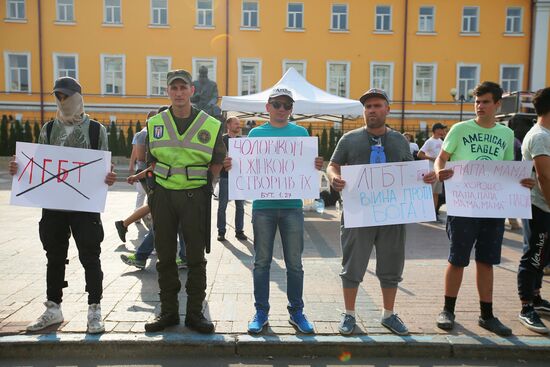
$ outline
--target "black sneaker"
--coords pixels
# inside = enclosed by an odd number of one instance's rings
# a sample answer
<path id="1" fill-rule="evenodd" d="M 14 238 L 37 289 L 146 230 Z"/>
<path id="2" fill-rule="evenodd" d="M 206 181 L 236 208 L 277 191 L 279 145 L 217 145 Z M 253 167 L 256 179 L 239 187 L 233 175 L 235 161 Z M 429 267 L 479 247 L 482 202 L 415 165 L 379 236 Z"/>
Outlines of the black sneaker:
<path id="1" fill-rule="evenodd" d="M 222 242 L 226 240 L 224 235 L 222 234 L 218 234 L 217 239 L 218 241 Z"/>
<path id="2" fill-rule="evenodd" d="M 161 331 L 168 327 L 176 325 L 180 323 L 179 315 L 175 314 L 161 314 L 156 317 L 154 321 L 145 324 L 145 332 L 156 332 Z"/>
<path id="3" fill-rule="evenodd" d="M 436 323 L 439 328 L 445 330 L 449 330 L 453 329 L 454 325 L 455 315 L 447 310 L 444 310 L 438 315 Z"/>
<path id="4" fill-rule="evenodd" d="M 480 317 L 478 321 L 478 325 L 485 329 L 490 331 L 500 336 L 508 336 L 512 335 L 512 330 L 503 324 L 495 317 L 490 318 L 486 320 Z"/>
<path id="5" fill-rule="evenodd" d="M 539 314 L 548 315 L 550 315 L 550 302 L 546 300 L 541 298 L 541 299 L 533 303 L 534 310 Z"/>
<path id="6" fill-rule="evenodd" d="M 240 231 L 236 232 L 236 238 L 240 240 L 246 241 L 248 238 L 244 233 L 243 231 Z"/>
<path id="7" fill-rule="evenodd" d="M 185 319 L 185 325 L 192 330 L 205 334 L 210 334 L 214 332 L 214 324 L 210 321 L 204 317 L 203 313 L 196 315 L 187 315 Z"/>
<path id="8" fill-rule="evenodd" d="M 539 333 L 544 334 L 549 333 L 550 331 L 541 320 L 539 316 L 535 310 L 532 306 L 528 307 L 524 307 L 518 317 L 520 322 L 528 329 Z"/>
<path id="9" fill-rule="evenodd" d="M 126 242 L 126 238 L 125 237 L 128 230 L 127 229 L 124 225 L 122 220 L 115 222 L 115 226 L 117 230 L 119 237 L 122 241 L 122 242 Z"/>

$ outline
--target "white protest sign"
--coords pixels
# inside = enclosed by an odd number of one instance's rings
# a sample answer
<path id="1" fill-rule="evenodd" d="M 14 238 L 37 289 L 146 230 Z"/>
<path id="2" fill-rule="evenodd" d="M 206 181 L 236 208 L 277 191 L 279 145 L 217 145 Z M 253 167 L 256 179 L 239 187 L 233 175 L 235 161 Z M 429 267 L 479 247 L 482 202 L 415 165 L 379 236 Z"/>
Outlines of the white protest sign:
<path id="1" fill-rule="evenodd" d="M 229 139 L 228 156 L 232 158 L 232 167 L 228 174 L 229 200 L 247 200 L 263 199 L 267 200 L 286 199 L 313 199 L 319 197 L 319 174 L 315 167 L 315 160 L 318 150 L 317 137 L 263 137 L 261 138 L 237 138 Z"/>
<path id="2" fill-rule="evenodd" d="M 95 212 L 104 212 L 108 186 L 104 182 L 106 175 L 110 170 L 111 162 L 111 153 L 106 151 L 17 142 L 16 147 L 16 158 L 18 165 L 18 172 L 13 177 L 10 204 L 21 206 L 78 211 Z"/>
<path id="3" fill-rule="evenodd" d="M 530 190 L 520 185 L 520 179 L 531 177 L 532 162 L 528 161 L 465 161 L 447 162 L 446 167 L 454 170 L 453 176 L 445 182 L 447 215 L 484 218 L 531 218 L 531 209 Z"/>
<path id="4" fill-rule="evenodd" d="M 347 182 L 342 192 L 344 205 L 344 228 L 365 227 L 431 221 L 435 221 L 435 211 L 431 185 L 423 183 L 423 177 L 429 170 L 428 160 L 417 161 L 343 166 L 341 168 L 341 176 Z"/>

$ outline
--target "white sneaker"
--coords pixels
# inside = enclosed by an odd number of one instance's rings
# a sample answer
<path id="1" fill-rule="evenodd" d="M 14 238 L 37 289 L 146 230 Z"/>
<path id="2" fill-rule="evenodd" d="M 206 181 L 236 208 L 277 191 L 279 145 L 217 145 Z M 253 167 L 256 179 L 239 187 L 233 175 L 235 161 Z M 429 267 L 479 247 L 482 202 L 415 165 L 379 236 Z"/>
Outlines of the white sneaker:
<path id="1" fill-rule="evenodd" d="M 91 304 L 89 306 L 87 320 L 88 318 L 87 327 L 87 333 L 93 334 L 100 333 L 104 332 L 105 330 L 104 324 L 102 320 L 101 313 L 101 308 L 100 304 Z"/>
<path id="2" fill-rule="evenodd" d="M 55 324 L 60 323 L 64 321 L 60 305 L 52 301 L 47 301 L 43 304 L 46 306 L 46 311 L 36 320 L 32 323 L 27 326 L 26 331 L 38 331 Z"/>

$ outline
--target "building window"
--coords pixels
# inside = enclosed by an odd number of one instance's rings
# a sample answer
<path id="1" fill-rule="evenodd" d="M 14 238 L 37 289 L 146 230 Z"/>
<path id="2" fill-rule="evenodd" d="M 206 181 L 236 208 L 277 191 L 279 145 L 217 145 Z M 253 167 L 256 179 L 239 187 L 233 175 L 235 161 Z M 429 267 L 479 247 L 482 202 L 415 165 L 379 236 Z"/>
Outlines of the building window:
<path id="1" fill-rule="evenodd" d="M 331 25 L 331 29 L 334 30 L 343 31 L 348 30 L 348 4 L 333 4 L 332 7 Z"/>
<path id="2" fill-rule="evenodd" d="M 390 99 L 392 99 L 393 92 L 392 88 L 393 82 L 393 63 L 388 63 L 372 62 L 371 65 L 371 79 L 370 88 L 376 88 L 384 90 L 387 94 Z"/>
<path id="3" fill-rule="evenodd" d="M 147 57 L 148 75 L 148 95 L 155 96 L 165 96 L 167 91 L 167 74 L 171 67 L 171 59 L 164 57 Z"/>
<path id="4" fill-rule="evenodd" d="M 213 0 L 197 0 L 197 16 L 196 23 L 197 21 L 197 26 L 202 27 L 213 27 Z"/>
<path id="5" fill-rule="evenodd" d="M 303 29 L 304 25 L 303 26 L 304 7 L 303 3 L 288 3 L 288 9 L 287 14 L 288 12 L 287 23 L 287 28 L 296 29 Z"/>
<path id="6" fill-rule="evenodd" d="M 435 31 L 434 23 L 434 19 L 435 11 L 434 7 L 429 6 L 419 7 L 419 15 L 418 32 L 424 32 L 429 33 Z"/>
<path id="7" fill-rule="evenodd" d="M 458 65 L 458 92 L 457 97 L 464 96 L 466 100 L 470 100 L 473 98 L 469 95 L 469 91 L 474 89 L 479 82 L 479 65 Z"/>
<path id="8" fill-rule="evenodd" d="M 512 7 L 514 8 L 506 8 L 506 28 L 505 33 L 522 33 L 522 8 Z"/>
<path id="9" fill-rule="evenodd" d="M 248 95 L 256 93 L 260 91 L 261 85 L 261 62 L 258 60 L 239 60 L 239 78 L 238 91 L 239 95 Z"/>
<path id="10" fill-rule="evenodd" d="M 327 91 L 332 94 L 342 97 L 348 98 L 349 94 L 349 90 L 350 62 L 327 62 Z"/>
<path id="11" fill-rule="evenodd" d="M 215 58 L 193 58 L 192 63 L 192 70 L 193 80 L 198 80 L 199 76 L 199 71 L 200 67 L 205 66 L 208 71 L 208 78 L 216 83 L 217 75 L 217 63 Z"/>
<path id="12" fill-rule="evenodd" d="M 26 53 L 5 53 L 4 57 L 6 68 L 6 89 L 10 92 L 30 92 L 30 54 Z"/>
<path id="13" fill-rule="evenodd" d="M 106 94 L 123 95 L 124 93 L 125 76 L 124 73 L 124 65 L 125 63 L 124 56 L 110 55 L 102 55 L 102 94 Z"/>
<path id="14" fill-rule="evenodd" d="M 7 18 L 9 19 L 13 19 L 22 20 L 26 18 L 25 9 L 26 11 L 26 5 L 25 0 L 8 0 L 6 1 L 7 7 Z"/>
<path id="15" fill-rule="evenodd" d="M 503 90 L 507 92 L 521 91 L 522 86 L 523 65 L 501 65 L 500 75 L 501 74 L 500 80 L 500 84 Z"/>
<path id="16" fill-rule="evenodd" d="M 435 101 L 436 72 L 436 66 L 433 64 L 414 64 L 414 101 Z"/>
<path id="17" fill-rule="evenodd" d="M 299 74 L 305 78 L 306 78 L 306 61 L 296 60 L 284 60 L 283 63 L 283 75 L 287 72 L 289 68 L 293 67 Z"/>
<path id="18" fill-rule="evenodd" d="M 77 56 L 75 55 L 58 54 L 54 54 L 54 75 L 55 79 L 62 77 L 71 77 L 78 80 L 77 66 L 78 62 L 77 61 Z"/>
<path id="19" fill-rule="evenodd" d="M 242 27 L 249 28 L 259 28 L 259 6 L 257 1 L 244 0 L 242 4 Z"/>
<path id="20" fill-rule="evenodd" d="M 479 20 L 479 7 L 463 7 L 462 26 L 462 32 L 467 33 L 475 33 L 479 32 L 478 22 Z"/>
<path id="21" fill-rule="evenodd" d="M 151 0 L 151 11 L 152 25 L 167 25 L 168 23 L 167 19 L 168 13 L 167 5 L 167 0 Z"/>
<path id="22" fill-rule="evenodd" d="M 57 21 L 62 22 L 74 22 L 74 1 L 72 0 L 57 0 Z"/>
<path id="23" fill-rule="evenodd" d="M 121 24 L 121 0 L 104 0 L 104 23 L 111 24 Z"/>
<path id="24" fill-rule="evenodd" d="M 391 31 L 391 6 L 376 6 L 376 15 L 375 30 L 378 31 L 382 31 L 384 32 Z"/>

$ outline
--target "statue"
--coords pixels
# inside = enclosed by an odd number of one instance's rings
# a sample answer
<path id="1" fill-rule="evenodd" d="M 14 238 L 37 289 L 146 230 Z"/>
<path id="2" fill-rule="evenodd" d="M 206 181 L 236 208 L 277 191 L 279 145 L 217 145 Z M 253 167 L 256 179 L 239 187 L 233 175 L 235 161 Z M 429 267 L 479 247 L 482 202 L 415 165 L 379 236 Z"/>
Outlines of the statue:
<path id="1" fill-rule="evenodd" d="M 195 105 L 195 107 L 207 113 L 213 117 L 220 119 L 221 117 L 221 109 L 217 106 L 218 92 L 217 84 L 208 78 L 208 68 L 204 65 L 199 68 L 199 79 L 193 82 L 193 86 L 195 87 L 195 92 L 190 101 Z"/>

